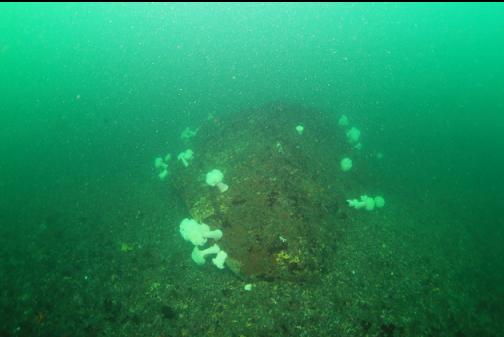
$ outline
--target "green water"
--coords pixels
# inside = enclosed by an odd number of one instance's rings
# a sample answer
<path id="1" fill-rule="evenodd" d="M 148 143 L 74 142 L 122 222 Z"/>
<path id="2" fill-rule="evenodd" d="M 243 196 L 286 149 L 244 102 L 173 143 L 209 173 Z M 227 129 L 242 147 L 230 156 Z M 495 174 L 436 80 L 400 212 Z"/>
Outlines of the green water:
<path id="1" fill-rule="evenodd" d="M 272 336 L 501 336 L 504 307 L 504 223 L 502 212 L 504 181 L 504 5 L 495 4 L 1 4 L 0 9 L 0 253 L 0 336 L 101 336 Z M 282 302 L 286 298 L 264 284 L 243 298 L 229 294 L 243 286 L 230 276 L 212 275 L 210 280 L 202 281 L 202 271 L 177 264 L 186 255 L 176 231 L 178 222 L 187 213 L 176 194 L 156 179 L 151 163 L 158 154 L 183 150 L 179 134 L 187 126 L 196 127 L 210 115 L 224 116 L 276 100 L 310 107 L 337 120 L 344 113 L 361 126 L 367 153 L 383 152 L 384 158 L 371 175 L 391 197 L 386 205 L 397 211 L 391 221 L 395 233 L 403 233 L 401 219 L 409 223 L 405 244 L 390 260 L 398 262 L 404 252 L 432 255 L 406 270 L 397 285 L 360 293 L 356 284 L 340 278 L 323 286 L 311 285 L 298 304 Z M 438 293 L 428 295 L 412 285 L 403 297 L 393 297 L 387 305 L 381 302 L 398 284 L 415 283 L 419 273 L 441 279 L 429 288 Z M 356 291 L 338 303 L 341 293 L 325 295 L 318 289 L 333 289 L 338 282 Z M 149 266 L 131 257 L 130 249 L 135 252 L 149 248 Z M 216 295 L 203 286 L 214 282 L 222 286 Z M 196 323 L 187 319 L 198 314 L 208 318 Z M 277 305 L 259 306 L 278 295 Z M 176 265 L 172 275 L 158 269 Z M 303 287 L 279 284 L 287 289 Z M 324 305 L 326 296 L 335 303 Z M 372 281 L 378 285 L 386 276 Z"/>

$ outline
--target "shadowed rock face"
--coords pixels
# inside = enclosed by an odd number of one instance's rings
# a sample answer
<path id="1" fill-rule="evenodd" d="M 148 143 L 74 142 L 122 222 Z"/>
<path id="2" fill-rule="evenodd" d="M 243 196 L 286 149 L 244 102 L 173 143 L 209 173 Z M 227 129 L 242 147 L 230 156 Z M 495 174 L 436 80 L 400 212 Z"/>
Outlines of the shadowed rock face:
<path id="1" fill-rule="evenodd" d="M 224 235 L 219 244 L 229 255 L 227 266 L 239 276 L 248 278 L 302 280 L 316 278 L 323 267 L 323 256 L 326 246 L 333 243 L 335 239 L 329 226 L 335 226 L 344 217 L 336 215 L 339 211 L 337 205 L 343 203 L 338 190 L 339 160 L 338 155 L 346 145 L 342 138 L 335 137 L 338 127 L 330 127 L 318 112 L 295 106 L 276 103 L 206 122 L 192 141 L 191 147 L 194 151 L 194 160 L 187 169 L 177 164 L 172 180 L 187 206 L 191 217 L 223 231 Z M 205 184 L 205 174 L 215 168 L 224 172 L 224 182 L 229 185 L 229 190 L 224 193 Z M 294 128 L 301 123 L 306 131 L 301 136 Z"/>

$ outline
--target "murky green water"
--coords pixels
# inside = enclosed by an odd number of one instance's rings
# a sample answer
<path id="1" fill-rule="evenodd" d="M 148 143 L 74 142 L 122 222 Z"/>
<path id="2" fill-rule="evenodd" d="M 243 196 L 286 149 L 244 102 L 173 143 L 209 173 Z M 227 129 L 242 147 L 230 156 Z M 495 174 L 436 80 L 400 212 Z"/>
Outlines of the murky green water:
<path id="1" fill-rule="evenodd" d="M 211 335 L 230 336 L 334 336 L 496 336 L 502 333 L 504 306 L 504 221 L 502 216 L 504 152 L 504 5 L 498 4 L 4 4 L 0 5 L 0 259 L 0 324 L 0 336 L 62 336 L 70 332 L 78 336 L 123 336 L 137 334 L 157 336 Z M 212 297 L 194 280 L 208 275 L 184 260 L 188 257 L 177 232 L 180 219 L 188 215 L 176 193 L 157 179 L 151 163 L 157 155 L 185 150 L 179 134 L 187 126 L 196 128 L 210 116 L 219 118 L 274 101 L 305 106 L 337 120 L 344 113 L 361 128 L 363 146 L 361 156 L 366 164 L 358 181 L 377 183 L 388 198 L 390 231 L 406 237 L 387 238 L 399 245 L 394 254 L 379 257 L 400 264 L 403 254 L 414 252 L 417 265 L 409 263 L 398 280 L 342 299 L 342 287 L 326 297 L 317 291 L 358 284 L 337 274 L 336 270 L 354 271 L 355 267 L 333 265 L 325 285 L 309 285 L 313 292 L 298 303 L 271 304 L 255 312 L 244 308 L 253 296 L 260 303 L 279 296 L 275 287 L 289 287 L 261 282 L 247 299 L 232 292 L 243 285 L 230 275 L 212 274 L 205 284 L 220 283 L 219 296 Z M 382 275 L 362 278 L 362 290 L 390 279 Z M 412 283 L 399 298 L 392 295 L 397 284 Z M 199 313 L 209 318 L 198 325 L 185 320 Z M 382 161 L 373 161 L 376 153 L 383 153 Z M 163 269 L 173 263 L 173 275 Z M 352 259 L 350 247 L 343 256 Z M 402 229 L 402 220 L 411 224 Z M 332 304 L 322 305 L 327 297 Z"/>

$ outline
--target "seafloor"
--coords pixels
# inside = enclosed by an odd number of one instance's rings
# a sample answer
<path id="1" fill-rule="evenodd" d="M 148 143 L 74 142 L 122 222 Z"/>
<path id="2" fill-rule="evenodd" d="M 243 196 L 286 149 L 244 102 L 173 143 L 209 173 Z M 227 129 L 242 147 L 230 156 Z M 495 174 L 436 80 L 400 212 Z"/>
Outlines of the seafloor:
<path id="1" fill-rule="evenodd" d="M 168 184 L 161 184 L 149 164 L 139 163 L 134 171 L 124 170 L 109 175 L 86 179 L 76 184 L 59 186 L 50 191 L 35 191 L 29 196 L 16 201 L 18 207 L 1 213 L 0 258 L 0 337 L 15 336 L 129 336 L 177 337 L 183 336 L 249 337 L 286 336 L 499 336 L 502 332 L 498 317 L 504 305 L 494 300 L 503 296 L 481 288 L 481 251 L 454 212 L 437 201 L 447 196 L 410 198 L 399 186 L 387 186 L 387 206 L 378 212 L 347 212 L 349 220 L 336 222 L 329 245 L 324 247 L 323 268 L 317 278 L 304 280 L 272 279 L 252 279 L 253 291 L 244 291 L 244 285 L 249 282 L 226 270 L 222 271 L 208 264 L 201 267 L 191 262 L 188 243 L 181 239 L 178 230 L 180 220 L 189 215 L 182 197 Z"/>

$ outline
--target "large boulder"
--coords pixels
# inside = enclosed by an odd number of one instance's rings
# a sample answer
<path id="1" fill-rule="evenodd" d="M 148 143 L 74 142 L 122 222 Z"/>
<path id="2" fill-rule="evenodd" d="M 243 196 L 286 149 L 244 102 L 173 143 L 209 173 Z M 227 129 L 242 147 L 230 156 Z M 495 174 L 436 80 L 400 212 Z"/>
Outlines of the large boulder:
<path id="1" fill-rule="evenodd" d="M 336 135 L 343 132 L 322 117 L 320 113 L 302 107 L 277 103 L 219 118 L 212 118 L 201 126 L 197 134 L 191 141 L 190 147 L 194 152 L 194 158 L 188 167 L 175 163 L 172 180 L 188 208 L 191 217 L 207 224 L 213 229 L 219 228 L 225 233 L 219 244 L 228 254 L 227 267 L 241 277 L 269 280 L 285 279 L 290 280 L 307 280 L 318 276 L 324 268 L 324 255 L 327 245 L 334 244 L 337 238 L 330 226 L 336 226 L 339 218 L 346 217 L 339 206 L 345 200 L 341 195 L 338 153 L 342 153 L 345 145 L 344 138 Z M 224 181 L 230 188 L 223 193 L 205 183 L 205 174 L 215 168 L 224 172 Z M 304 133 L 299 133 L 295 127 L 300 124 L 304 126 Z"/>

